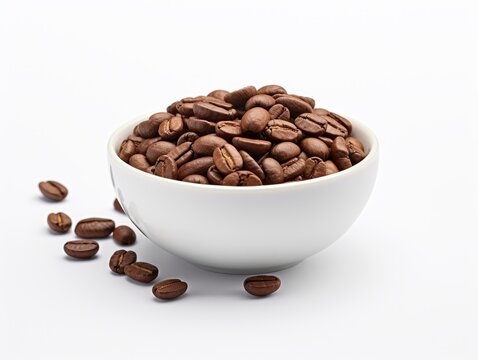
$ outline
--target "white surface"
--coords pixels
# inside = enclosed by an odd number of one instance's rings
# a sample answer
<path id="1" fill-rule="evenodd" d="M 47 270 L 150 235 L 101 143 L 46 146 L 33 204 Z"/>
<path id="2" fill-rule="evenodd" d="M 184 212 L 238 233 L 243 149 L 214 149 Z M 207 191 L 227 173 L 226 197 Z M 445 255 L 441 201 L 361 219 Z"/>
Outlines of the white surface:
<path id="1" fill-rule="evenodd" d="M 0 359 L 54 359 L 205 358 L 416 359 L 477 359 L 478 246 L 476 230 L 478 207 L 476 160 L 478 77 L 478 13 L 474 1 L 377 1 L 275 2 L 271 9 L 264 3 L 239 3 L 127 2 L 1 1 L 0 6 L 0 74 L 2 174 L 0 178 L 2 241 L 0 303 Z M 162 252 L 141 236 L 134 248 L 142 259 L 160 264 L 162 278 L 179 277 L 191 284 L 187 295 L 178 301 L 162 304 L 153 300 L 150 286 L 139 286 L 108 272 L 108 255 L 118 248 L 110 239 L 101 242 L 101 253 L 95 261 L 84 263 L 65 260 L 61 245 L 73 235 L 52 236 L 44 224 L 48 212 L 63 210 L 76 219 L 93 215 L 111 216 L 120 224 L 128 221 L 111 210 L 113 194 L 105 156 L 106 139 L 114 128 L 134 116 L 161 107 L 182 96 L 200 94 L 217 87 L 231 89 L 250 84 L 280 83 L 290 91 L 315 97 L 319 105 L 362 120 L 375 130 L 381 143 L 381 164 L 376 188 L 365 211 L 344 237 L 325 251 L 294 268 L 278 273 L 284 286 L 273 297 L 258 300 L 247 297 L 241 289 L 242 277 L 204 272 Z M 39 181 L 51 178 L 65 183 L 72 192 L 64 204 L 42 202 L 36 187 Z"/>
<path id="2" fill-rule="evenodd" d="M 230 187 L 204 186 L 156 177 L 132 167 L 119 158 L 117 154 L 122 142 L 130 135 L 137 124 L 148 119 L 148 116 L 140 116 L 115 130 L 108 143 L 108 160 L 117 197 L 131 220 L 146 237 L 159 245 L 168 252 L 207 269 L 232 274 L 250 274 L 267 273 L 285 269 L 328 247 L 345 233 L 361 213 L 369 198 L 376 180 L 379 157 L 379 146 L 373 131 L 357 120 L 349 118 L 353 123 L 353 130 L 351 135 L 361 140 L 367 153 L 366 158 L 346 171 L 305 182 L 296 182 L 264 187 Z"/>

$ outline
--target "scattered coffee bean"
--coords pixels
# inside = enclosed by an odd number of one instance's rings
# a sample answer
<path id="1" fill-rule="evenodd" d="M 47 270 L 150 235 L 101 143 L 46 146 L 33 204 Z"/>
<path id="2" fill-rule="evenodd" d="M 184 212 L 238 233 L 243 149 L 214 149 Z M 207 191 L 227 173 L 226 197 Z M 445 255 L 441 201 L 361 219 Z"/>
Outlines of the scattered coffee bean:
<path id="1" fill-rule="evenodd" d="M 284 180 L 287 181 L 291 180 L 303 174 L 305 170 L 305 160 L 297 157 L 290 160 L 283 164 L 282 165 L 283 170 L 284 174 Z"/>
<path id="2" fill-rule="evenodd" d="M 176 298 L 184 294 L 188 287 L 187 283 L 182 281 L 178 279 L 167 279 L 169 280 L 164 280 L 154 285 L 152 289 L 153 295 L 159 299 L 168 300 Z"/>
<path id="3" fill-rule="evenodd" d="M 349 154 L 348 148 L 346 142 L 344 138 L 340 136 L 335 138 L 330 151 L 332 160 L 340 170 L 346 169 L 352 166 L 352 163 L 350 159 Z"/>
<path id="4" fill-rule="evenodd" d="M 154 174 L 158 176 L 170 179 L 176 179 L 178 174 L 178 171 L 176 163 L 172 158 L 166 155 L 161 155 L 158 159 L 155 165 L 155 167 Z"/>
<path id="5" fill-rule="evenodd" d="M 244 114 L 241 120 L 241 128 L 244 133 L 252 133 L 257 134 L 263 131 L 270 119 L 270 114 L 266 109 L 259 107 L 253 107 Z"/>
<path id="6" fill-rule="evenodd" d="M 239 152 L 243 160 L 243 169 L 246 170 L 250 171 L 256 175 L 262 182 L 265 178 L 265 175 L 263 170 L 260 165 L 256 162 L 256 160 L 245 151 L 241 150 Z"/>
<path id="7" fill-rule="evenodd" d="M 82 238 L 106 238 L 112 233 L 115 228 L 115 224 L 113 220 L 102 218 L 98 218 L 94 217 L 84 219 L 78 222 L 75 228 L 76 235 Z"/>
<path id="8" fill-rule="evenodd" d="M 257 276 L 252 276 L 245 279 L 244 283 L 244 287 L 247 292 L 252 295 L 260 297 L 261 296 L 266 296 L 271 294 L 278 290 L 281 286 L 281 282 L 279 278 L 275 276 L 269 275 L 255 275 Z"/>
<path id="9" fill-rule="evenodd" d="M 131 245 L 135 243 L 136 239 L 136 234 L 130 227 L 123 225 L 115 228 L 113 232 L 113 238 L 116 242 L 117 244 L 122 245 Z"/>
<path id="10" fill-rule="evenodd" d="M 301 152 L 301 148 L 296 144 L 292 142 L 281 142 L 273 147 L 270 153 L 270 156 L 280 162 L 285 162 L 295 157 L 299 156 Z"/>
<path id="11" fill-rule="evenodd" d="M 185 177 L 182 181 L 187 182 L 201 184 L 209 184 L 209 183 L 208 179 L 204 176 L 203 175 L 193 174 L 194 175 L 189 175 Z"/>
<path id="12" fill-rule="evenodd" d="M 284 172 L 282 167 L 278 161 L 273 158 L 265 158 L 262 163 L 262 167 L 264 170 L 265 176 L 265 180 L 266 184 L 278 184 L 284 182 Z"/>
<path id="13" fill-rule="evenodd" d="M 115 273 L 120 274 L 124 274 L 124 268 L 128 265 L 135 263 L 137 259 L 137 254 L 133 251 L 127 251 L 122 249 L 116 251 L 111 257 L 109 262 L 109 266 L 111 270 Z"/>
<path id="14" fill-rule="evenodd" d="M 58 212 L 60 213 L 50 213 L 47 218 L 47 222 L 50 229 L 56 232 L 61 233 L 67 233 L 71 227 L 72 226 L 72 222 L 70 217 L 66 214 L 62 212 Z"/>
<path id="15" fill-rule="evenodd" d="M 328 146 L 324 142 L 317 138 L 313 138 L 309 137 L 311 138 L 306 138 L 301 141 L 300 145 L 304 152 L 310 157 L 314 156 L 319 157 L 324 160 L 328 159 L 330 151 Z"/>
<path id="16" fill-rule="evenodd" d="M 50 180 L 48 181 L 43 181 L 38 184 L 39 188 L 41 192 L 44 196 L 50 200 L 55 201 L 60 201 L 64 199 L 68 194 L 68 191 L 66 187 L 60 183 L 55 181 Z"/>
<path id="17" fill-rule="evenodd" d="M 249 171 L 241 170 L 243 171 L 238 171 L 231 173 L 224 178 L 222 182 L 223 185 L 232 186 L 255 186 L 262 185 L 261 180 L 253 173 Z"/>
<path id="18" fill-rule="evenodd" d="M 129 164 L 134 167 L 140 170 L 145 171 L 151 166 L 147 159 L 145 155 L 140 154 L 136 154 L 132 156 L 131 156 L 129 160 Z"/>
<path id="19" fill-rule="evenodd" d="M 241 155 L 233 145 L 229 144 L 225 144 L 220 147 L 216 148 L 213 153 L 213 160 L 216 167 L 222 174 L 226 175 L 241 169 L 243 165 L 243 161 Z"/>
<path id="20" fill-rule="evenodd" d="M 124 267 L 124 273 L 130 278 L 139 282 L 148 283 L 154 280 L 158 276 L 159 272 L 158 268 L 151 264 L 144 262 L 135 262 Z"/>
<path id="21" fill-rule="evenodd" d="M 123 161 L 128 162 L 129 162 L 129 158 L 133 155 L 137 153 L 137 147 L 134 141 L 132 140 L 127 139 L 122 142 L 122 143 L 119 150 L 118 155 Z"/>
<path id="22" fill-rule="evenodd" d="M 72 257 L 82 259 L 87 259 L 93 257 L 97 253 L 99 249 L 99 245 L 96 241 L 92 240 L 73 240 L 75 241 L 70 241 L 64 244 L 64 250 L 66 254 Z"/>
<path id="23" fill-rule="evenodd" d="M 118 200 L 119 199 L 115 199 L 113 203 L 113 206 L 115 210 L 119 212 L 124 214 L 125 213 L 124 210 Z"/>
<path id="24" fill-rule="evenodd" d="M 282 87 L 278 85 L 267 85 L 258 89 L 257 92 L 260 94 L 265 94 L 271 96 L 279 94 L 287 94 L 287 91 Z"/>

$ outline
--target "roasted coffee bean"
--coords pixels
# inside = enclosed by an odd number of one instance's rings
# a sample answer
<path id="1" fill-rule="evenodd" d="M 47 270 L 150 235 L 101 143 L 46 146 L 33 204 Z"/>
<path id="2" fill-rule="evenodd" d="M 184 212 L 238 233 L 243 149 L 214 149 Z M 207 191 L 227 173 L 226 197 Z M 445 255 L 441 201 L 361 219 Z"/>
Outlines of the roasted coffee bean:
<path id="1" fill-rule="evenodd" d="M 296 118 L 294 122 L 297 127 L 305 133 L 310 135 L 317 136 L 324 134 L 326 130 L 328 122 L 322 117 L 313 113 L 303 113 Z"/>
<path id="2" fill-rule="evenodd" d="M 224 100 L 225 95 L 229 93 L 228 91 L 224 90 L 215 90 L 211 92 L 207 95 L 209 97 L 213 97 L 222 100 Z"/>
<path id="3" fill-rule="evenodd" d="M 228 186 L 255 186 L 262 185 L 261 180 L 253 173 L 249 171 L 243 170 L 239 170 L 241 171 L 234 172 L 226 176 L 223 180 L 222 184 Z"/>
<path id="4" fill-rule="evenodd" d="M 159 273 L 159 269 L 155 266 L 151 264 L 144 262 L 135 262 L 124 267 L 124 273 L 130 278 L 139 282 L 148 283 L 152 281 L 157 277 Z"/>
<path id="5" fill-rule="evenodd" d="M 346 144 L 349 152 L 349 156 L 352 163 L 352 164 L 356 164 L 364 159 L 366 155 L 363 145 L 359 140 L 353 137 L 349 137 L 344 140 L 346 140 Z"/>
<path id="6" fill-rule="evenodd" d="M 248 100 L 247 101 L 245 105 L 245 110 L 249 110 L 255 107 L 260 107 L 266 109 L 268 109 L 272 107 L 275 103 L 275 99 L 271 96 L 264 94 L 259 94 L 252 97 Z"/>
<path id="7" fill-rule="evenodd" d="M 207 170 L 207 177 L 210 183 L 216 185 L 221 185 L 224 177 L 221 172 L 220 173 L 214 165 Z"/>
<path id="8" fill-rule="evenodd" d="M 323 136 L 319 136 L 318 139 L 325 143 L 329 148 L 330 148 L 333 142 L 333 139 Z"/>
<path id="9" fill-rule="evenodd" d="M 143 140 L 142 142 L 138 144 L 136 149 L 137 153 L 141 154 L 146 155 L 147 149 L 154 143 L 161 141 L 161 137 L 158 136 L 153 138 Z"/>
<path id="10" fill-rule="evenodd" d="M 120 274 L 124 274 L 124 268 L 128 265 L 135 263 L 137 260 L 137 254 L 133 251 L 127 251 L 123 249 L 114 252 L 110 259 L 109 264 L 110 269 L 115 273 Z"/>
<path id="11" fill-rule="evenodd" d="M 202 102 L 209 103 L 227 110 L 235 110 L 232 104 L 231 104 L 220 99 L 219 99 L 212 97 L 205 97 L 202 101 Z"/>
<path id="12" fill-rule="evenodd" d="M 123 225 L 116 227 L 113 233 L 113 238 L 116 242 L 117 244 L 122 245 L 131 245 L 135 243 L 136 239 L 136 234 L 130 227 Z"/>
<path id="13" fill-rule="evenodd" d="M 189 175 L 185 177 L 182 181 L 187 182 L 201 184 L 209 184 L 209 183 L 208 179 L 204 176 L 203 175 L 193 174 L 194 175 Z"/>
<path id="14" fill-rule="evenodd" d="M 348 133 L 351 133 L 352 129 L 352 125 L 350 121 L 347 119 L 335 113 L 329 111 L 325 109 L 317 108 L 319 109 L 314 109 L 314 113 L 325 116 L 329 117 L 335 120 L 341 125 L 346 128 Z"/>
<path id="15" fill-rule="evenodd" d="M 210 134 L 215 132 L 215 129 L 216 123 L 194 117 L 189 117 L 191 118 L 185 118 L 184 121 L 185 122 L 188 129 L 200 135 L 205 135 Z"/>
<path id="16" fill-rule="evenodd" d="M 252 133 L 257 134 L 263 131 L 270 119 L 270 115 L 268 111 L 260 107 L 254 107 L 245 113 L 241 120 L 241 128 L 244 133 Z"/>
<path id="17" fill-rule="evenodd" d="M 300 143 L 302 150 L 310 157 L 315 157 L 313 156 L 319 157 L 323 160 L 327 160 L 329 156 L 329 149 L 327 145 L 322 141 L 317 138 L 304 138 Z"/>
<path id="18" fill-rule="evenodd" d="M 234 137 L 232 140 L 233 145 L 239 150 L 243 150 L 252 155 L 253 156 L 259 157 L 263 155 L 269 151 L 272 145 L 270 141 L 255 139 L 251 139 L 243 137 Z"/>
<path id="19" fill-rule="evenodd" d="M 178 138 L 177 143 L 177 145 L 180 145 L 185 142 L 193 142 L 199 138 L 199 135 L 193 132 L 186 132 Z"/>
<path id="20" fill-rule="evenodd" d="M 271 96 L 278 94 L 287 94 L 287 91 L 282 87 L 278 85 L 267 85 L 258 89 L 257 92 L 260 94 L 265 94 Z"/>
<path id="21" fill-rule="evenodd" d="M 190 161 L 181 166 L 178 171 L 178 179 L 182 180 L 189 175 L 197 174 L 200 175 L 206 175 L 208 170 L 213 164 L 213 159 L 210 155 L 206 157 L 201 157 Z"/>
<path id="22" fill-rule="evenodd" d="M 270 120 L 267 124 L 264 132 L 267 137 L 271 140 L 278 142 L 290 141 L 294 141 L 298 140 L 301 136 L 301 131 L 292 123 L 287 121 L 281 120 Z"/>
<path id="23" fill-rule="evenodd" d="M 193 150 L 189 150 L 176 160 L 176 164 L 178 168 L 190 161 L 194 158 L 194 154 Z"/>
<path id="24" fill-rule="evenodd" d="M 326 162 L 325 160 L 326 168 L 326 175 L 334 174 L 335 173 L 339 172 L 339 170 L 336 165 L 335 165 L 333 161 L 329 160 L 327 160 Z"/>
<path id="25" fill-rule="evenodd" d="M 255 275 L 257 276 L 252 276 L 245 279 L 244 283 L 244 287 L 247 292 L 252 295 L 257 296 L 266 296 L 271 294 L 278 290 L 281 286 L 281 282 L 279 278 L 275 276 L 269 275 Z"/>
<path id="26" fill-rule="evenodd" d="M 167 112 L 171 114 L 176 115 L 178 112 L 177 106 L 182 103 L 179 101 L 175 101 L 167 107 Z"/>
<path id="27" fill-rule="evenodd" d="M 177 105 L 177 107 L 178 113 L 187 117 L 192 116 L 194 116 L 194 103 L 185 103 L 181 101 L 181 103 Z"/>
<path id="28" fill-rule="evenodd" d="M 55 201 L 60 201 L 64 199 L 68 195 L 68 191 L 66 187 L 60 183 L 52 180 L 47 180 L 49 181 L 43 181 L 38 184 L 40 190 L 43 195 L 50 200 Z"/>
<path id="29" fill-rule="evenodd" d="M 72 222 L 70 217 L 66 214 L 62 212 L 57 212 L 59 213 L 50 213 L 47 218 L 47 222 L 50 229 L 56 232 L 61 233 L 67 233 L 71 227 L 72 226 Z"/>
<path id="30" fill-rule="evenodd" d="M 184 123 L 182 118 L 178 116 L 175 116 L 163 122 L 159 126 L 159 135 L 165 140 L 172 140 L 178 138 L 184 131 Z"/>
<path id="31" fill-rule="evenodd" d="M 246 152 L 242 150 L 239 152 L 243 160 L 243 169 L 246 170 L 250 171 L 256 175 L 257 176 L 258 176 L 261 181 L 264 181 L 265 177 L 265 175 L 262 169 L 259 164 L 255 161 L 255 159 Z"/>
<path id="32" fill-rule="evenodd" d="M 304 173 L 305 169 L 305 160 L 302 159 L 297 157 L 290 160 L 282 165 L 283 170 L 284 174 L 284 181 L 288 181 L 298 176 L 300 176 Z"/>
<path id="33" fill-rule="evenodd" d="M 115 224 L 113 220 L 110 219 L 93 217 L 84 219 L 78 222 L 75 228 L 76 235 L 82 238 L 106 238 L 112 233 L 115 228 Z"/>
<path id="34" fill-rule="evenodd" d="M 294 118 L 304 113 L 310 113 L 314 110 L 309 104 L 301 99 L 294 96 L 288 95 L 282 95 L 275 99 L 277 104 L 281 104 L 288 108 L 292 117 Z"/>
<path id="35" fill-rule="evenodd" d="M 223 138 L 229 141 L 234 137 L 243 135 L 242 134 L 241 125 L 241 121 L 232 120 L 230 121 L 221 121 L 217 123 L 216 122 L 215 130 L 216 134 L 222 138 Z"/>
<path id="36" fill-rule="evenodd" d="M 290 95 L 298 98 L 309 104 L 312 107 L 310 108 L 314 108 L 315 106 L 315 100 L 312 98 L 305 96 L 298 95 L 294 94 L 290 94 Z"/>
<path id="37" fill-rule="evenodd" d="M 152 121 L 146 120 L 138 124 L 137 128 L 137 132 L 140 137 L 145 138 L 153 138 L 158 136 L 159 123 L 157 123 Z"/>
<path id="38" fill-rule="evenodd" d="M 146 152 L 146 157 L 147 159 L 150 164 L 155 164 L 159 157 L 167 154 L 171 151 L 176 147 L 174 143 L 167 141 L 159 141 L 155 142 L 149 146 Z"/>
<path id="39" fill-rule="evenodd" d="M 327 173 L 327 167 L 325 163 L 321 158 L 317 157 L 309 157 L 305 162 L 305 168 L 304 173 L 303 175 L 305 179 L 311 179 L 321 177 L 326 175 Z"/>
<path id="40" fill-rule="evenodd" d="M 164 178 L 173 179 L 177 179 L 178 174 L 178 170 L 176 162 L 170 157 L 166 155 L 161 155 L 158 159 L 155 165 L 154 175 L 156 175 Z"/>
<path id="41" fill-rule="evenodd" d="M 119 199 L 115 199 L 113 203 L 113 206 L 115 210 L 119 212 L 124 214 L 125 213 L 124 210 L 118 200 Z"/>
<path id="42" fill-rule="evenodd" d="M 269 113 L 272 120 L 273 119 L 286 120 L 286 121 L 290 120 L 290 112 L 288 108 L 281 104 L 275 104 L 269 109 Z"/>
<path id="43" fill-rule="evenodd" d="M 205 98 L 205 96 L 198 96 L 194 97 L 188 97 L 181 99 L 181 103 L 194 103 L 203 101 Z"/>
<path id="44" fill-rule="evenodd" d="M 164 280 L 158 283 L 153 286 L 152 291 L 155 297 L 159 299 L 166 300 L 174 299 L 184 294 L 188 287 L 187 283 L 182 281 L 178 279 L 167 279 L 169 280 Z"/>
<path id="45" fill-rule="evenodd" d="M 136 147 L 138 148 L 138 147 L 145 139 L 143 137 L 134 135 L 135 134 L 130 134 L 127 139 L 133 141 Z"/>
<path id="46" fill-rule="evenodd" d="M 233 172 L 241 169 L 243 165 L 243 161 L 241 156 L 238 151 L 233 145 L 229 144 L 225 144 L 220 147 L 216 148 L 213 153 L 213 160 L 216 167 L 219 171 L 225 175 L 229 174 Z"/>
<path id="47" fill-rule="evenodd" d="M 215 148 L 219 147 L 227 143 L 226 140 L 214 134 L 210 134 L 208 135 L 202 136 L 195 141 L 192 146 L 192 150 L 193 150 L 195 154 L 202 155 L 211 156 L 213 153 Z"/>
<path id="48" fill-rule="evenodd" d="M 262 167 L 264 171 L 265 175 L 265 184 L 278 184 L 284 182 L 284 172 L 282 167 L 276 159 L 268 157 L 262 161 Z"/>
<path id="49" fill-rule="evenodd" d="M 140 154 L 136 154 L 132 156 L 131 156 L 129 160 L 129 164 L 134 167 L 145 172 L 151 165 L 148 161 L 145 155 Z"/>
<path id="50" fill-rule="evenodd" d="M 119 150 L 118 155 L 123 161 L 128 162 L 130 157 L 136 153 L 137 152 L 137 148 L 134 141 L 130 140 L 124 140 L 121 145 Z"/>
<path id="51" fill-rule="evenodd" d="M 333 143 L 330 149 L 331 158 L 336 165 L 340 170 L 344 170 L 351 167 L 352 163 L 349 156 L 349 153 L 345 139 L 339 136 L 335 138 Z"/>
<path id="52" fill-rule="evenodd" d="M 298 156 L 302 152 L 301 151 L 300 147 L 296 144 L 292 142 L 283 142 L 278 144 L 273 147 L 270 153 L 270 156 L 282 163 L 287 161 L 293 158 Z"/>
<path id="53" fill-rule="evenodd" d="M 218 106 L 211 103 L 203 102 L 198 102 L 200 103 L 195 103 L 193 107 L 194 111 L 194 116 L 203 119 L 216 122 L 224 120 L 230 120 L 235 118 L 237 114 L 236 110 L 232 109 L 228 110 Z"/>
<path id="54" fill-rule="evenodd" d="M 64 250 L 66 254 L 72 257 L 80 259 L 85 259 L 92 258 L 97 253 L 99 249 L 99 245 L 96 241 L 92 240 L 73 240 L 75 241 L 70 241 L 64 244 Z"/>
<path id="55" fill-rule="evenodd" d="M 185 142 L 175 147 L 174 149 L 167 153 L 167 156 L 174 160 L 175 161 L 181 157 L 186 153 L 191 150 L 192 142 Z"/>
<path id="56" fill-rule="evenodd" d="M 257 91 L 255 87 L 253 86 L 248 86 L 229 93 L 224 96 L 224 101 L 228 102 L 234 105 L 234 107 L 240 108 L 244 106 L 248 99 L 256 95 Z"/>
<path id="57" fill-rule="evenodd" d="M 150 116 L 148 120 L 153 123 L 158 125 L 158 127 L 164 121 L 168 120 L 174 116 L 173 114 L 166 112 L 159 112 Z"/>
<path id="58" fill-rule="evenodd" d="M 327 122 L 327 127 L 324 136 L 328 137 L 333 139 L 338 136 L 347 137 L 349 133 L 346 126 L 337 120 L 337 117 L 331 116 L 329 111 L 324 109 L 314 109 L 312 112 L 324 118 Z"/>

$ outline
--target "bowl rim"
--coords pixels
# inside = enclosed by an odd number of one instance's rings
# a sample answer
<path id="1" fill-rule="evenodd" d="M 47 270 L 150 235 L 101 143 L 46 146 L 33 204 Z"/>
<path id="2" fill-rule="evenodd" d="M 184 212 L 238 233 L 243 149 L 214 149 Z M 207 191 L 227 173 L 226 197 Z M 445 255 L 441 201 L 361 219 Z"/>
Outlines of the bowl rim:
<path id="1" fill-rule="evenodd" d="M 180 188 L 184 187 L 204 191 L 236 192 L 273 191 L 278 191 L 286 189 L 305 188 L 334 181 L 340 178 L 350 177 L 372 162 L 378 157 L 379 145 L 377 137 L 371 129 L 362 122 L 354 119 L 353 117 L 338 114 L 352 121 L 353 128 L 357 127 L 361 129 L 366 135 L 370 144 L 370 150 L 366 157 L 360 162 L 347 169 L 340 171 L 336 173 L 313 179 L 261 186 L 225 186 L 206 184 L 198 184 L 160 177 L 147 173 L 132 166 L 120 159 L 115 149 L 117 143 L 125 139 L 119 139 L 119 134 L 123 132 L 128 128 L 133 127 L 140 122 L 148 119 L 151 114 L 138 116 L 122 125 L 112 132 L 107 143 L 107 151 L 109 163 L 113 162 L 117 165 L 131 172 L 133 176 L 146 177 L 151 180 L 154 177 L 159 184 L 163 183 L 168 186 L 176 186 Z"/>

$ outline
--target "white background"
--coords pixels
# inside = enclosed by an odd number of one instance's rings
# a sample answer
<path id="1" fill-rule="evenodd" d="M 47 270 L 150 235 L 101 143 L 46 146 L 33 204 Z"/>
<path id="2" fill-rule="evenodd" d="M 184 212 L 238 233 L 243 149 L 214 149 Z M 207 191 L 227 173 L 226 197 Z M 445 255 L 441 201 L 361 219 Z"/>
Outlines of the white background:
<path id="1" fill-rule="evenodd" d="M 130 358 L 257 359 L 274 358 L 335 359 L 478 359 L 478 333 L 477 188 L 478 12 L 474 1 L 304 1 L 265 2 L 99 1 L 0 1 L 0 140 L 2 163 L 0 182 L 1 216 L 0 357 L 4 359 L 126 359 Z M 101 252 L 96 259 L 85 263 L 66 259 L 61 246 L 74 235 L 52 235 L 45 226 L 48 212 L 65 211 L 75 220 L 90 216 L 112 217 L 120 224 L 130 224 L 126 217 L 112 210 L 113 193 L 106 165 L 106 141 L 111 131 L 134 116 L 162 109 L 174 100 L 220 88 L 231 90 L 251 84 L 258 86 L 277 82 L 292 92 L 315 97 L 318 105 L 362 120 L 375 130 L 381 144 L 381 165 L 375 191 L 363 214 L 345 236 L 331 247 L 291 269 L 278 273 L 284 283 L 280 291 L 267 299 L 252 299 L 241 290 L 244 277 L 204 272 L 160 250 L 141 235 L 133 248 L 142 259 L 160 265 L 161 278 L 180 277 L 191 285 L 186 296 L 168 304 L 154 300 L 150 286 L 141 286 L 110 273 L 107 265 L 110 254 L 119 247 L 110 240 L 101 240 Z M 70 188 L 70 195 L 63 203 L 49 203 L 41 199 L 36 183 L 48 179 L 60 180 Z"/>

